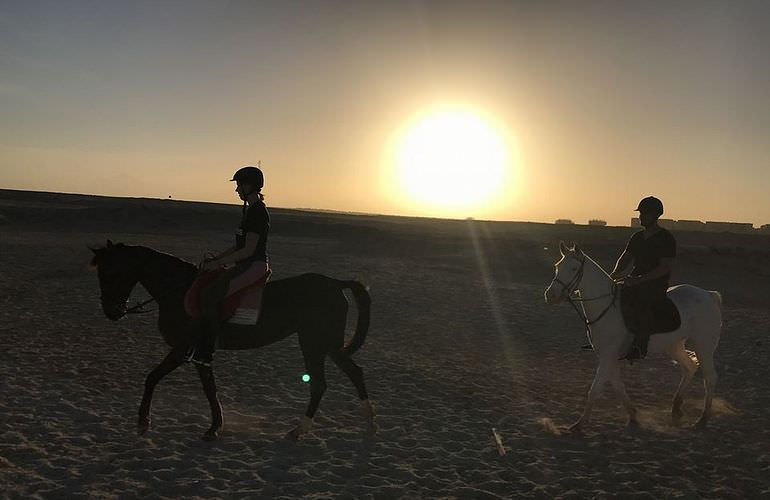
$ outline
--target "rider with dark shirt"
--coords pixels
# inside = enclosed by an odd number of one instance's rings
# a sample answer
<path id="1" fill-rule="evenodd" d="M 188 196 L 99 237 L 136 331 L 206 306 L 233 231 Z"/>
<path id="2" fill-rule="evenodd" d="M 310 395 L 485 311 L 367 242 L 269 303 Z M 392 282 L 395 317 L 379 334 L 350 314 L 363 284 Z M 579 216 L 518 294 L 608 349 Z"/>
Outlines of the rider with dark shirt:
<path id="1" fill-rule="evenodd" d="M 628 326 L 635 337 L 631 349 L 622 359 L 639 359 L 646 356 L 649 338 L 652 330 L 652 315 L 656 305 L 665 301 L 670 279 L 673 262 L 676 255 L 676 241 L 671 233 L 658 225 L 658 219 L 663 213 L 663 203 L 658 199 L 652 196 L 642 199 L 636 210 L 640 212 L 640 222 L 645 229 L 636 233 L 632 236 L 610 275 L 614 279 L 619 279 L 623 271 L 633 262 L 634 266 L 629 276 L 624 279 L 621 297 L 621 305 L 625 318 L 632 318 Z"/>
<path id="2" fill-rule="evenodd" d="M 200 291 L 201 316 L 198 327 L 202 331 L 198 345 L 188 353 L 188 360 L 206 366 L 210 365 L 220 328 L 219 308 L 222 301 L 227 297 L 263 278 L 268 271 L 267 238 L 270 226 L 270 219 L 261 190 L 264 185 L 264 175 L 258 167 L 248 166 L 238 170 L 231 180 L 237 183 L 236 192 L 244 202 L 241 221 L 236 232 L 234 245 L 203 264 L 202 271 L 211 271 L 224 267 L 224 271 Z"/>
<path id="3" fill-rule="evenodd" d="M 267 237 L 270 225 L 270 218 L 266 206 L 262 200 L 258 199 L 246 209 L 235 235 L 235 246 L 236 250 L 246 247 L 246 234 L 255 232 L 258 236 L 257 244 L 252 255 L 244 259 L 239 261 L 239 263 L 249 263 L 257 261 L 268 262 L 266 249 Z"/>

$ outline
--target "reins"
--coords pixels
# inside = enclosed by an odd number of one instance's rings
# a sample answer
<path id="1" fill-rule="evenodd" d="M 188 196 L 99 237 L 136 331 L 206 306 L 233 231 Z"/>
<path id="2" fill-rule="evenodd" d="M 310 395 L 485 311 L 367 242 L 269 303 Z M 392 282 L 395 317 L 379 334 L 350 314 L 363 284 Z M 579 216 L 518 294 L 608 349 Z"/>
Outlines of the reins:
<path id="1" fill-rule="evenodd" d="M 612 284 L 612 292 L 590 298 L 572 297 L 572 294 L 576 291 L 582 280 L 584 272 L 586 257 L 580 259 L 581 266 L 575 275 L 567 284 L 555 277 L 554 281 L 562 285 L 562 295 L 571 305 L 586 326 L 586 332 L 590 341 L 591 339 L 590 326 L 599 322 L 615 304 L 617 299 L 617 295 L 620 288 L 614 281 Z M 577 303 L 594 301 L 610 296 L 613 298 L 600 314 L 595 319 L 590 320 L 585 312 L 578 307 Z"/>
<path id="2" fill-rule="evenodd" d="M 143 314 L 153 312 L 153 310 L 148 310 L 142 309 L 144 306 L 152 302 L 156 302 L 172 293 L 189 287 L 189 283 L 169 289 L 156 297 L 152 297 L 133 306 L 125 310 L 123 314 L 125 315 L 134 314 Z M 196 277 L 200 275 L 202 271 L 202 265 L 198 265 L 197 268 Z M 143 264 L 142 268 L 144 268 Z"/>
<path id="3" fill-rule="evenodd" d="M 144 301 L 138 304 L 126 309 L 124 313 L 125 315 L 132 314 L 140 314 L 152 312 L 152 310 L 146 310 L 142 309 L 142 307 L 156 300 L 153 296 L 151 298 Z"/>
<path id="4" fill-rule="evenodd" d="M 167 296 L 173 292 L 189 287 L 189 284 L 185 284 L 168 290 L 162 294 L 157 297 L 152 297 L 129 308 L 125 309 L 124 315 L 133 314 L 142 314 L 151 312 L 154 310 L 145 310 L 141 308 L 146 305 L 157 300 Z"/>

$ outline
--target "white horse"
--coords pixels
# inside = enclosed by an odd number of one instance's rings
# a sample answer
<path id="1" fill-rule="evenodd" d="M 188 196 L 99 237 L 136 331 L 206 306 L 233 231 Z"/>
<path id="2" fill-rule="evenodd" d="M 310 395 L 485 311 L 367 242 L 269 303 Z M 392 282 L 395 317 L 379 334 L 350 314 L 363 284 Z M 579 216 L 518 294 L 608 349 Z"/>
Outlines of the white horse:
<path id="1" fill-rule="evenodd" d="M 599 395 L 608 379 L 629 414 L 629 426 L 638 425 L 635 408 L 628 396 L 620 376 L 619 357 L 626 353 L 633 337 L 625 325 L 620 308 L 618 287 L 605 271 L 577 247 L 568 248 L 560 241 L 561 259 L 555 264 L 555 276 L 545 292 L 545 303 L 553 304 L 566 300 L 581 303 L 585 323 L 590 331 L 590 340 L 599 359 L 598 367 L 581 417 L 570 427 L 570 431 L 578 431 L 589 422 L 593 402 Z M 678 426 L 682 415 L 681 407 L 683 391 L 687 388 L 699 364 L 703 372 L 705 393 L 703 411 L 695 426 L 700 429 L 705 426 L 709 417 L 717 377 L 714 366 L 714 353 L 720 338 L 721 326 L 721 295 L 715 291 L 709 291 L 690 285 L 679 285 L 668 288 L 667 293 L 678 309 L 681 319 L 681 326 L 673 332 L 652 335 L 649 340 L 649 353 L 666 353 L 681 366 L 681 379 L 672 405 L 672 422 Z M 684 348 L 687 340 L 691 341 L 694 350 L 694 354 Z"/>

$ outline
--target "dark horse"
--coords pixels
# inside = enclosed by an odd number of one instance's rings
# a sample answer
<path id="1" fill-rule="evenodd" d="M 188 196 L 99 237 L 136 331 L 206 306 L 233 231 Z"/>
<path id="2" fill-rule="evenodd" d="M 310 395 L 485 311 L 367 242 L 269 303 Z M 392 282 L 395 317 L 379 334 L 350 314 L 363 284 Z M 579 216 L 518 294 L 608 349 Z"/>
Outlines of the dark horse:
<path id="1" fill-rule="evenodd" d="M 374 414 L 366 391 L 362 369 L 353 362 L 351 355 L 363 345 L 369 325 L 370 297 L 365 287 L 359 282 L 338 280 L 318 274 L 304 274 L 295 277 L 272 281 L 265 286 L 261 313 L 256 327 L 241 327 L 241 335 L 229 335 L 223 330 L 220 340 L 220 349 L 251 349 L 267 345 L 297 333 L 307 373 L 310 377 L 310 402 L 298 426 L 288 433 L 288 437 L 297 438 L 310 430 L 313 418 L 326 387 L 324 365 L 327 355 L 350 378 L 357 390 L 370 433 L 375 431 Z M 172 349 L 162 362 L 147 375 L 138 418 L 138 430 L 141 435 L 149 429 L 151 404 L 154 388 L 162 378 L 184 363 L 186 351 L 197 339 L 183 305 L 184 294 L 196 276 L 197 270 L 193 264 L 146 247 L 115 244 L 108 240 L 105 248 L 92 249 L 94 256 L 91 263 L 98 271 L 103 312 L 111 320 L 116 321 L 127 313 L 126 303 L 136 284 L 140 282 L 157 303 L 159 311 L 158 327 L 164 340 Z M 212 424 L 202 438 L 214 439 L 223 427 L 223 418 L 212 368 L 196 365 L 212 414 Z M 359 315 L 355 332 L 349 343 L 343 343 L 348 305 L 343 289 L 350 289 L 355 297 Z"/>

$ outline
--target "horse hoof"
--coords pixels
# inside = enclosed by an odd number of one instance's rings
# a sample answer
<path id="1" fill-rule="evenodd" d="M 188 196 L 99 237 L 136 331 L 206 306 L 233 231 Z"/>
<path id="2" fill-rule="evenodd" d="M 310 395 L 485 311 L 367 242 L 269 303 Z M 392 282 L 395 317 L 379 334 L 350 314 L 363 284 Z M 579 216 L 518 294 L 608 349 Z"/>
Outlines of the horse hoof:
<path id="1" fill-rule="evenodd" d="M 150 426 L 150 422 L 149 419 L 140 419 L 137 425 L 137 433 L 139 436 L 143 435 L 148 431 Z"/>
<path id="2" fill-rule="evenodd" d="M 702 418 L 701 418 L 693 425 L 693 429 L 697 431 L 701 431 L 706 429 L 707 420 Z"/>
<path id="3" fill-rule="evenodd" d="M 578 422 L 577 423 L 570 425 L 566 430 L 568 434 L 582 435 L 583 433 L 582 423 Z"/>
<path id="4" fill-rule="evenodd" d="M 299 440 L 304 436 L 309 433 L 309 430 L 304 430 L 299 426 L 298 426 L 285 434 L 285 439 L 295 441 Z"/>
<path id="5" fill-rule="evenodd" d="M 313 420 L 307 416 L 303 416 L 300 420 L 299 424 L 291 431 L 288 432 L 285 437 L 291 440 L 297 440 L 307 433 L 309 433 L 312 428 Z"/>
<path id="6" fill-rule="evenodd" d="M 218 432 L 217 430 L 213 429 L 209 429 L 201 438 L 202 440 L 207 441 L 211 441 L 215 440 L 219 437 Z"/>

